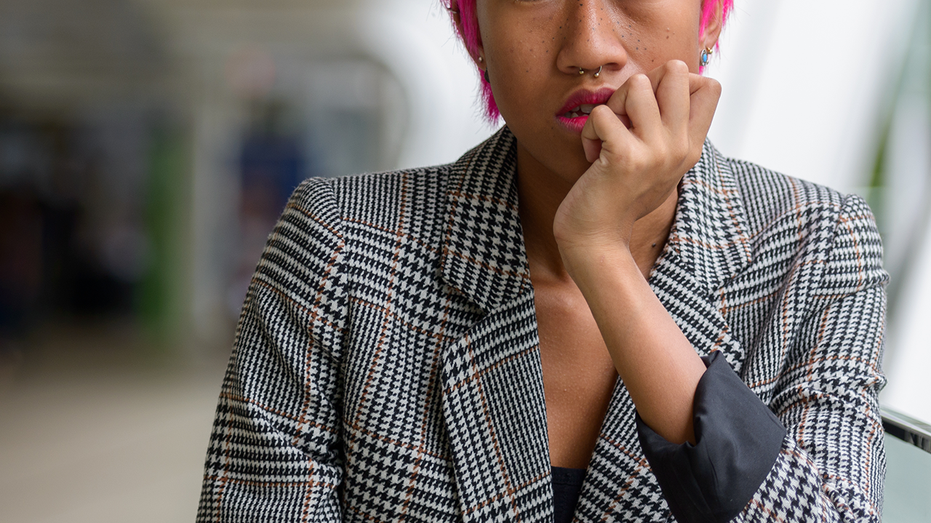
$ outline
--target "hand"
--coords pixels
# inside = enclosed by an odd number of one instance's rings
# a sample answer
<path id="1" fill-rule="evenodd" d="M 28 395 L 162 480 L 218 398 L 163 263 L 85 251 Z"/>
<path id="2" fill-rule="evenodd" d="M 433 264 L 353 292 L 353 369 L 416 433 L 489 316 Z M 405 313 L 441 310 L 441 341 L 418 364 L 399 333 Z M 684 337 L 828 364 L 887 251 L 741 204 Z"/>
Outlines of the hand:
<path id="1" fill-rule="evenodd" d="M 690 73 L 685 62 L 673 60 L 646 74 L 634 74 L 613 94 L 606 104 L 595 107 L 581 133 L 586 159 L 593 163 L 574 185 L 559 207 L 554 223 L 554 233 L 567 267 L 571 266 L 567 257 L 590 257 L 592 250 L 628 248 L 634 223 L 659 207 L 676 188 L 683 175 L 698 161 L 720 94 L 720 84 L 714 80 Z"/>
<path id="2" fill-rule="evenodd" d="M 697 162 L 721 91 L 718 82 L 690 73 L 684 62 L 672 61 L 648 73 L 631 76 L 603 106 L 595 107 L 582 131 L 582 144 L 591 166 L 574 184 L 556 212 L 553 230 L 565 267 L 586 300 L 617 370 L 643 420 L 667 440 L 679 443 L 694 440 L 692 416 L 695 389 L 705 369 L 702 361 L 647 283 L 633 255 L 631 240 L 638 219 L 645 229 L 656 227 L 668 230 L 670 217 L 651 214 L 676 195 L 676 188 L 683 175 Z M 645 230 L 637 227 L 638 239 Z"/>

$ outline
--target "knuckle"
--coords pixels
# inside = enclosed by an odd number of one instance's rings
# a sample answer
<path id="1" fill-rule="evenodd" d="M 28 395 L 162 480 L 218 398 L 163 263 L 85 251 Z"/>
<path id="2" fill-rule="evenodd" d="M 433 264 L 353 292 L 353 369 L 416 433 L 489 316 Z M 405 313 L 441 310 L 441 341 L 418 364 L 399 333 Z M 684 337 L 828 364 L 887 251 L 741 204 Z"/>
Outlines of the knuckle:
<path id="1" fill-rule="evenodd" d="M 611 108 L 604 104 L 600 104 L 602 105 L 597 105 L 591 110 L 590 114 L 590 118 L 595 119 L 602 119 L 614 114 Z"/>
<path id="2" fill-rule="evenodd" d="M 638 73 L 631 76 L 629 80 L 631 87 L 638 89 L 642 89 L 647 87 L 651 85 L 649 78 L 645 74 L 641 73 Z"/>
<path id="3" fill-rule="evenodd" d="M 645 155 L 639 154 L 633 154 L 628 156 L 630 164 L 630 169 L 634 172 L 642 172 L 652 167 L 651 162 Z"/>
<path id="4" fill-rule="evenodd" d="M 667 62 L 666 67 L 668 72 L 679 74 L 688 74 L 689 70 L 688 65 L 683 61 L 678 59 L 674 59 Z"/>
<path id="5" fill-rule="evenodd" d="M 665 142 L 655 148 L 655 153 L 657 157 L 657 163 L 663 167 L 667 167 L 666 163 L 671 163 L 678 154 L 674 151 L 669 142 Z"/>
<path id="6" fill-rule="evenodd" d="M 706 78 L 708 89 L 717 95 L 721 95 L 722 88 L 721 83 L 714 79 L 710 78 Z"/>

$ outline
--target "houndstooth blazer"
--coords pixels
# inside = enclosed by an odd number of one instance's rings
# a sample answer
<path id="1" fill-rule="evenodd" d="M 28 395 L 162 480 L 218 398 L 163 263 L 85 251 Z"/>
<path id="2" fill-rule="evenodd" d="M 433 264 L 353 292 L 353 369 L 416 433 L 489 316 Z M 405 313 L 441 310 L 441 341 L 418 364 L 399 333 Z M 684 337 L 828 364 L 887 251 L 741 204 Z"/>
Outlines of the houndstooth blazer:
<path id="1" fill-rule="evenodd" d="M 532 290 L 517 210 L 515 140 L 506 127 L 454 164 L 336 179 L 310 179 L 298 187 L 268 242 L 245 301 L 209 444 L 198 521 L 552 521 L 553 510 L 544 395 Z M 684 177 L 671 236 L 650 277 L 650 286 L 701 356 L 719 350 L 745 383 L 780 419 L 788 431 L 772 470 L 738 516 L 738 521 L 880 521 L 885 461 L 877 394 L 885 382 L 880 370 L 886 274 L 881 267 L 881 243 L 869 209 L 861 199 L 725 158 L 706 142 L 700 162 Z M 574 514 L 577 521 L 672 521 L 671 513 L 638 441 L 633 404 L 620 380 L 614 391 Z"/>

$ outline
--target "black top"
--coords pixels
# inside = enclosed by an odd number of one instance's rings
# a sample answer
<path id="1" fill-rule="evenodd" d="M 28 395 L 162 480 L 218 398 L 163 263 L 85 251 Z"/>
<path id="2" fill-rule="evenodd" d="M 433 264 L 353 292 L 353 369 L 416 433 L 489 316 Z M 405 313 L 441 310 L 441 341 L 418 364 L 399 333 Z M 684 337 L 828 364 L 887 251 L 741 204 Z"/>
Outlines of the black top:
<path id="1" fill-rule="evenodd" d="M 565 468 L 552 466 L 552 476 L 555 514 L 554 515 L 554 523 L 567 523 L 571 522 L 580 494 L 581 489 L 586 473 L 586 469 Z"/>

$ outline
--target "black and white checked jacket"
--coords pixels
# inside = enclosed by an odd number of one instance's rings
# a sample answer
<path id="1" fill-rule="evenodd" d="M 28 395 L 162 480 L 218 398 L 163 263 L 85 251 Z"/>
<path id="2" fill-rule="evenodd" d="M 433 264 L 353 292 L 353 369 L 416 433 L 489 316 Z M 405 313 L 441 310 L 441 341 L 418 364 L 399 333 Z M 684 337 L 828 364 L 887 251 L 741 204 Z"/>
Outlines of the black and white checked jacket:
<path id="1" fill-rule="evenodd" d="M 517 210 L 514 137 L 504 129 L 451 165 L 334 179 L 310 179 L 298 187 L 268 242 L 246 298 L 209 445 L 198 521 L 552 521 L 552 497 L 541 368 L 531 286 Z M 880 521 L 885 462 L 877 395 L 884 383 L 881 366 L 885 273 L 881 267 L 881 241 L 864 201 L 722 156 L 707 142 L 700 161 L 683 179 L 673 231 L 649 281 L 653 290 L 701 356 L 717 350 L 788 429 L 775 463 L 737 521 Z M 615 388 L 574 515 L 577 521 L 671 521 L 673 517 L 638 441 L 633 406 L 621 382 Z"/>

